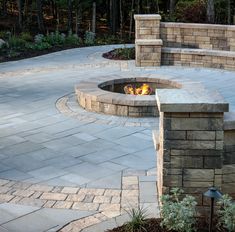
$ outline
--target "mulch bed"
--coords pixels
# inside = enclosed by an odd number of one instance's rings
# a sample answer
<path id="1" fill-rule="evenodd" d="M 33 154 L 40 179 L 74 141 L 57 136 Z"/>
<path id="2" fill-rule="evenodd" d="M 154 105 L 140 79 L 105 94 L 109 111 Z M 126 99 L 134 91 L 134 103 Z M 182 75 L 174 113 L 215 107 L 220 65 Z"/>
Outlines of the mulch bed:
<path id="1" fill-rule="evenodd" d="M 157 218 L 146 219 L 145 231 L 144 229 L 140 230 L 136 230 L 135 232 L 176 232 L 174 231 L 170 231 L 166 229 L 161 227 L 160 225 L 161 221 L 161 219 Z M 197 225 L 196 227 L 198 232 L 208 232 L 208 223 L 204 220 L 198 220 Z M 128 231 L 127 231 L 125 225 L 118 227 L 111 230 L 107 230 L 106 232 L 130 232 Z M 213 232 L 226 232 L 228 231 L 222 228 L 220 229 L 213 229 Z M 216 225 L 216 223 L 213 223 L 213 225 Z"/>
<path id="2" fill-rule="evenodd" d="M 135 54 L 131 54 L 130 58 L 129 58 L 124 55 L 119 53 L 118 50 L 120 49 L 115 49 L 108 52 L 104 53 L 103 54 L 102 56 L 107 59 L 116 60 L 126 60 L 135 59 Z"/>
<path id="3" fill-rule="evenodd" d="M 2 62 L 13 61 L 20 60 L 28 58 L 35 57 L 48 54 L 51 53 L 60 51 L 74 48 L 78 48 L 78 46 L 67 46 L 59 47 L 61 46 L 57 46 L 44 50 L 28 50 L 20 52 L 21 53 L 17 56 L 15 57 L 11 57 L 1 56 L 0 54 L 0 63 Z"/>

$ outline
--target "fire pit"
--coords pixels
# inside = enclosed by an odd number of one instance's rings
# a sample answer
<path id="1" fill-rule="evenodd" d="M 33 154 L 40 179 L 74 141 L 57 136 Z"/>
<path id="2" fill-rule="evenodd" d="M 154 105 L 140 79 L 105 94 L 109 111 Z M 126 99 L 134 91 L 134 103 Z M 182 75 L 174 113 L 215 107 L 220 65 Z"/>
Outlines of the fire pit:
<path id="1" fill-rule="evenodd" d="M 158 116 L 158 111 L 156 102 L 155 97 L 155 89 L 160 88 L 179 88 L 182 86 L 174 81 L 152 78 L 142 78 L 144 77 L 131 78 L 111 79 L 113 80 L 104 81 L 108 77 L 101 77 L 99 78 L 93 79 L 81 82 L 79 85 L 75 87 L 78 103 L 85 109 L 89 111 L 93 111 L 99 113 L 109 114 L 114 115 L 136 117 L 151 117 Z"/>

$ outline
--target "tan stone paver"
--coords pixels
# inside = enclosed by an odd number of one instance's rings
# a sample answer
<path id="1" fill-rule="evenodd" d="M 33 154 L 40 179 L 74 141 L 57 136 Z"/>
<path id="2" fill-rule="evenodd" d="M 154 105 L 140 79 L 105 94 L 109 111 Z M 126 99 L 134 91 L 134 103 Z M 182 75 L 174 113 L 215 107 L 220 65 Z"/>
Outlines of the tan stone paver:
<path id="1" fill-rule="evenodd" d="M 35 184 L 31 186 L 31 188 L 30 186 L 28 190 L 39 191 L 44 192 L 48 192 L 53 191 L 51 190 L 55 187 L 51 186 L 42 185 Z"/>
<path id="2" fill-rule="evenodd" d="M 67 194 L 59 193 L 43 193 L 41 197 L 40 198 L 40 199 L 47 200 L 57 200 L 55 201 L 59 200 L 57 201 L 61 200 L 65 200 L 66 199 L 68 195 Z"/>
<path id="3" fill-rule="evenodd" d="M 78 193 L 81 194 L 96 195 L 103 195 L 105 190 L 106 189 L 95 189 L 83 188 L 81 189 L 80 189 Z"/>
<path id="4" fill-rule="evenodd" d="M 83 201 L 86 195 L 84 194 L 69 194 L 66 200 L 66 201 L 70 201 L 79 202 Z"/>
<path id="5" fill-rule="evenodd" d="M 14 196 L 6 194 L 0 194 L 0 202 L 9 202 L 12 198 L 13 200 Z"/>
<path id="6" fill-rule="evenodd" d="M 80 188 L 68 187 L 64 187 L 61 192 L 62 193 L 70 194 L 74 194 L 78 193 L 78 192 Z"/>
<path id="7" fill-rule="evenodd" d="M 18 190 L 12 193 L 14 194 L 12 195 L 24 197 L 28 197 L 32 196 L 35 192 L 30 190 Z"/>
<path id="8" fill-rule="evenodd" d="M 56 202 L 57 201 L 48 200 L 50 201 L 46 201 L 46 202 L 43 206 L 43 207 L 48 208 L 52 208 L 53 206 Z"/>
<path id="9" fill-rule="evenodd" d="M 110 203 L 111 201 L 111 197 L 109 196 L 96 196 L 93 201 L 95 203 Z"/>
<path id="10" fill-rule="evenodd" d="M 53 206 L 53 208 L 68 209 L 70 209 L 72 207 L 73 203 L 74 202 L 64 201 L 57 201 Z"/>
<path id="11" fill-rule="evenodd" d="M 107 196 L 120 196 L 121 192 L 121 190 L 106 189 L 104 195 Z"/>
<path id="12" fill-rule="evenodd" d="M 73 209 L 87 211 L 87 210 L 90 211 L 94 211 L 98 210 L 99 204 L 95 203 L 87 203 L 79 202 L 75 202 L 72 207 Z"/>

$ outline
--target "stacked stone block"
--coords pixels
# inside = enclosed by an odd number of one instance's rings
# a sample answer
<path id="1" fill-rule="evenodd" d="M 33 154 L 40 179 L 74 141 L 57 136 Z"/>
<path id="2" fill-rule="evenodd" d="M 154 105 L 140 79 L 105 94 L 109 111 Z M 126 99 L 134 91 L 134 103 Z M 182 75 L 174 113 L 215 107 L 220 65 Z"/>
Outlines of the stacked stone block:
<path id="1" fill-rule="evenodd" d="M 216 25 L 200 24 L 176 23 L 160 23 L 160 37 L 163 41 L 164 47 L 192 48 L 209 49 L 216 50 L 235 51 L 235 26 Z"/>
<path id="2" fill-rule="evenodd" d="M 235 117 L 233 123 L 234 124 L 231 128 L 231 126 L 227 127 L 225 123 L 224 140 L 224 149 L 223 164 L 222 175 L 223 173 L 222 185 L 222 189 L 223 193 L 227 193 L 235 199 Z"/>
<path id="3" fill-rule="evenodd" d="M 135 35 L 136 41 L 135 39 L 136 55 L 136 65 L 139 66 L 143 67 L 148 66 L 160 66 L 161 62 L 161 54 L 162 40 L 158 38 L 160 38 L 160 19 L 161 19 L 160 15 L 135 15 L 135 22 L 136 20 L 135 27 Z"/>
<path id="4" fill-rule="evenodd" d="M 214 95 L 205 95 L 205 102 L 197 97 L 201 93 L 195 93 L 191 90 L 176 92 L 177 96 L 174 97 L 174 92 L 161 91 L 157 90 L 157 95 L 158 107 L 160 111 L 159 148 L 157 156 L 157 164 L 158 178 L 157 182 L 159 197 L 163 194 L 169 193 L 172 188 L 177 187 L 183 189 L 186 194 L 193 195 L 196 199 L 201 213 L 204 213 L 204 209 L 207 209 L 208 203 L 208 199 L 204 198 L 203 194 L 209 187 L 214 186 L 222 191 L 222 172 L 224 145 L 224 115 L 223 111 L 227 111 L 226 104 L 218 104 L 218 98 L 213 105 L 210 97 Z M 190 94 L 183 95 L 188 91 Z M 189 96 L 195 96 L 194 99 Z"/>
<path id="5" fill-rule="evenodd" d="M 235 52 L 224 51 L 206 50 L 195 49 L 181 48 L 162 48 L 162 57 L 161 61 L 162 65 L 188 66 L 193 67 L 197 67 L 214 68 L 230 70 L 235 70 Z"/>

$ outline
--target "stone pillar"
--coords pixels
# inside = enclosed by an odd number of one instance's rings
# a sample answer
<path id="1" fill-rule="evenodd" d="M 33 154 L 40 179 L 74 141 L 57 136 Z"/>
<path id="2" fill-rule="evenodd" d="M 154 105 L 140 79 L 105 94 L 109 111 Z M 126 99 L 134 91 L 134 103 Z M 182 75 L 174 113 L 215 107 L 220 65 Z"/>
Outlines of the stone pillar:
<path id="1" fill-rule="evenodd" d="M 196 88 L 195 93 L 192 85 L 190 89 L 172 90 L 157 90 L 157 101 L 160 114 L 159 149 L 157 160 L 158 180 L 158 191 L 160 196 L 165 193 L 169 193 L 172 188 L 178 187 L 184 190 L 185 194 L 193 195 L 196 199 L 201 213 L 204 213 L 205 206 L 208 206 L 208 199 L 204 198 L 203 194 L 209 187 L 214 186 L 221 190 L 222 186 L 222 164 L 224 136 L 223 130 L 224 118 L 224 112 L 228 110 L 228 105 L 223 99 L 212 93 Z"/>
<path id="2" fill-rule="evenodd" d="M 134 16 L 135 20 L 135 38 L 136 60 L 136 66 L 142 66 L 140 67 L 149 66 L 160 66 L 161 62 L 161 53 L 162 41 L 160 38 L 160 24 L 161 16 L 159 15 L 148 15 L 144 14 L 146 15 L 136 15 Z"/>

